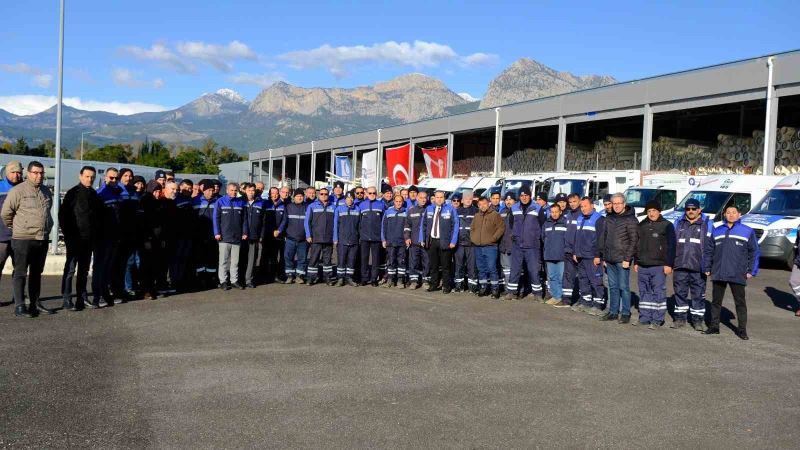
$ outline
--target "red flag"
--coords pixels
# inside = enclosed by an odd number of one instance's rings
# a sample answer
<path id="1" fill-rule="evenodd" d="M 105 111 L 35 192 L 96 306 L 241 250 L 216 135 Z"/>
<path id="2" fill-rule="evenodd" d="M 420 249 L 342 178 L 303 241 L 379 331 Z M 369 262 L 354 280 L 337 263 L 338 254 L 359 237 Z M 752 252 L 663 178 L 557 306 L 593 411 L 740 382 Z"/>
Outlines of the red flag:
<path id="1" fill-rule="evenodd" d="M 446 145 L 445 146 L 430 148 L 423 148 L 422 150 L 429 178 L 447 178 L 447 171 L 448 149 Z"/>
<path id="2" fill-rule="evenodd" d="M 409 170 L 410 148 L 410 144 L 405 144 L 400 146 L 385 149 L 386 163 L 389 184 L 393 187 L 397 185 L 405 185 L 410 184 Z"/>

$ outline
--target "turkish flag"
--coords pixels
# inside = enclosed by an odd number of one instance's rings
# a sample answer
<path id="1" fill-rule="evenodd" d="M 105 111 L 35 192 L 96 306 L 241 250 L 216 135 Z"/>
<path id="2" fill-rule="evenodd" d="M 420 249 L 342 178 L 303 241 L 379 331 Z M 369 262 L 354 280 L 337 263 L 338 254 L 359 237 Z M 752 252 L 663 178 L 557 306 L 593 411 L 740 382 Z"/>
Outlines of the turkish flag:
<path id="1" fill-rule="evenodd" d="M 385 149 L 386 163 L 389 184 L 393 187 L 397 185 L 407 185 L 411 183 L 409 173 L 410 148 L 410 144 L 405 144 L 400 146 Z"/>
<path id="2" fill-rule="evenodd" d="M 421 149 L 423 154 L 429 178 L 447 178 L 447 171 L 448 149 L 446 145 L 445 146 L 430 148 L 425 148 Z"/>

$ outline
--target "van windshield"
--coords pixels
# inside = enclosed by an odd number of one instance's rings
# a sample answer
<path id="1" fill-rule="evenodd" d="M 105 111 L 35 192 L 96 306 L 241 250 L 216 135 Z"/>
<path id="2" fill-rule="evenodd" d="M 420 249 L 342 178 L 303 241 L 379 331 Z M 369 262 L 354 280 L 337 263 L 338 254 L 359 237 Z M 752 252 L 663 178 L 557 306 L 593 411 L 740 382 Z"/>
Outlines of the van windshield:
<path id="1" fill-rule="evenodd" d="M 800 216 L 800 190 L 772 189 L 767 194 L 749 213 L 787 216 Z"/>
<path id="2" fill-rule="evenodd" d="M 726 204 L 732 195 L 730 192 L 708 191 L 692 191 L 685 197 L 675 209 L 678 210 L 684 210 L 686 201 L 691 198 L 697 199 L 703 211 L 708 214 L 714 215 L 720 212 L 721 208 Z"/>
<path id="3" fill-rule="evenodd" d="M 638 188 L 636 189 L 629 189 L 625 191 L 625 202 L 628 206 L 644 208 L 647 202 L 654 199 L 658 193 L 658 189 L 646 189 Z"/>
<path id="4" fill-rule="evenodd" d="M 548 194 L 548 201 L 553 202 L 557 194 L 563 193 L 569 195 L 573 193 L 576 193 L 582 197 L 586 195 L 586 180 L 574 179 L 555 179 L 552 180 Z"/>
<path id="5" fill-rule="evenodd" d="M 523 187 L 529 187 L 533 192 L 533 181 L 529 180 L 515 180 L 505 180 L 503 185 L 501 194 L 503 199 L 508 192 L 512 192 L 518 197 L 519 190 Z"/>

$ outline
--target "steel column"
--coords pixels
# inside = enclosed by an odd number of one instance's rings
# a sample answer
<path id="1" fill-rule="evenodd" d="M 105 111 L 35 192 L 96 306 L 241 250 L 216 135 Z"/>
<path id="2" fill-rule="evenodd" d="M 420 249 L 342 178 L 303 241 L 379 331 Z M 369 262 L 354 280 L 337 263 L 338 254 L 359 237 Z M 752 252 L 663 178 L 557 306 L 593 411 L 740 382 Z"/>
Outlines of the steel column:
<path id="1" fill-rule="evenodd" d="M 447 165 L 447 177 L 453 177 L 453 164 L 454 142 L 454 134 L 450 131 L 448 134 L 448 142 Z"/>
<path id="2" fill-rule="evenodd" d="M 648 103 L 644 107 L 644 114 L 643 131 L 642 146 L 641 165 L 640 170 L 649 172 L 652 158 L 652 145 L 653 123 L 653 114 L 652 109 Z"/>
<path id="3" fill-rule="evenodd" d="M 763 158 L 763 175 L 771 175 L 774 173 L 777 126 L 778 104 L 779 100 L 775 95 L 775 88 L 773 82 L 774 56 L 767 59 L 768 72 L 766 113 Z"/>
<path id="4" fill-rule="evenodd" d="M 566 139 L 566 133 L 567 127 L 566 122 L 563 116 L 558 118 L 558 131 L 557 152 L 556 171 L 561 172 L 565 170 Z"/>

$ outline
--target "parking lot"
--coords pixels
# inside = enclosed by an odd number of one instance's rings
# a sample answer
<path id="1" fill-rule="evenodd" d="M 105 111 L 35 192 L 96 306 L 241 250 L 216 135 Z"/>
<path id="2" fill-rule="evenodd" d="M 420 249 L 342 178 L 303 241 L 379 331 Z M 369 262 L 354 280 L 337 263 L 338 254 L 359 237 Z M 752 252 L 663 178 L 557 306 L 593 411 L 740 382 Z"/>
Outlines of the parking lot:
<path id="1" fill-rule="evenodd" d="M 85 446 L 108 448 L 177 447 L 205 448 L 440 447 L 592 447 L 795 448 L 800 440 L 800 319 L 794 316 L 795 301 L 789 293 L 787 271 L 767 268 L 748 287 L 750 341 L 741 341 L 725 326 L 720 336 L 703 336 L 691 330 L 655 330 L 601 322 L 585 314 L 526 301 L 494 301 L 470 296 L 370 288 L 271 285 L 244 291 L 209 291 L 76 313 L 63 311 L 33 320 L 14 318 L 12 306 L 0 307 L 0 446 L 42 448 Z M 59 279 L 47 278 L 42 294 L 55 298 Z M 0 295 L 8 299 L 9 278 L 4 278 Z M 730 296 L 724 306 L 733 311 Z"/>

